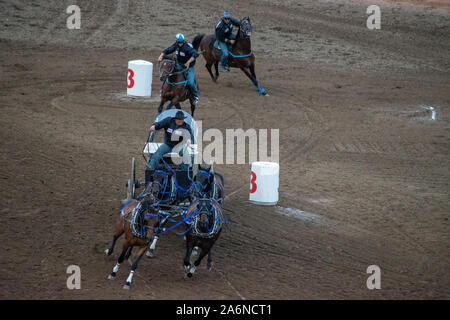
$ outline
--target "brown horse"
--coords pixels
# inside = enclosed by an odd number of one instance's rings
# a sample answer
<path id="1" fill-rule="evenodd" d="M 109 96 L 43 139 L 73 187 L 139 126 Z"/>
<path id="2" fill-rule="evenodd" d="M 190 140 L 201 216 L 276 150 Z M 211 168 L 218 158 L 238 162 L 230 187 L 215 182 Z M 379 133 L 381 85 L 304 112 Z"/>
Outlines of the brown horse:
<path id="1" fill-rule="evenodd" d="M 191 115 L 193 116 L 195 111 L 194 96 L 188 88 L 186 78 L 183 70 L 177 70 L 177 63 L 176 59 L 165 56 L 161 64 L 160 69 L 160 80 L 163 81 L 161 92 L 161 101 L 158 110 L 158 114 L 162 112 L 164 104 L 168 101 L 170 102 L 165 109 L 170 109 L 175 105 L 177 109 L 181 109 L 180 103 L 188 99 L 189 99 L 191 107 Z M 197 82 L 196 84 L 198 89 Z"/>
<path id="2" fill-rule="evenodd" d="M 240 21 L 241 26 L 239 28 L 235 42 L 230 52 L 228 64 L 231 67 L 238 67 L 247 75 L 263 96 L 269 96 L 260 86 L 256 78 L 255 69 L 255 57 L 251 49 L 251 43 L 250 38 L 252 29 L 249 16 Z M 219 75 L 218 68 L 218 64 L 220 60 L 220 53 L 219 55 L 215 52 L 214 45 L 216 39 L 215 35 L 211 34 L 210 35 L 198 34 L 193 40 L 192 44 L 197 51 L 200 48 L 206 61 L 206 67 L 213 81 L 216 83 Z M 215 77 L 213 74 L 211 68 L 214 63 L 215 67 Z"/>
<path id="3" fill-rule="evenodd" d="M 207 269 L 211 271 L 212 265 L 212 259 L 211 250 L 220 235 L 224 221 L 224 218 L 221 205 L 213 199 L 203 198 L 199 198 L 192 203 L 185 214 L 186 218 L 192 215 L 190 230 L 186 233 L 186 254 L 183 261 L 186 275 L 188 278 L 192 277 L 205 255 L 208 255 L 207 265 Z M 192 267 L 190 261 L 191 255 L 194 247 L 199 248 L 200 252 L 199 256 Z"/>
<path id="4" fill-rule="evenodd" d="M 154 234 L 154 229 L 158 227 L 159 222 L 158 211 L 148 203 L 153 203 L 151 194 L 147 194 L 151 197 L 145 197 L 140 201 L 135 200 L 123 207 L 115 223 L 115 231 L 111 247 L 105 250 L 106 255 L 111 255 L 113 252 L 115 244 L 118 238 L 125 234 L 125 240 L 122 247 L 122 251 L 118 259 L 117 263 L 114 267 L 112 272 L 107 278 L 111 280 L 115 279 L 121 263 L 130 256 L 133 247 L 138 247 L 137 253 L 132 265 L 130 273 L 123 288 L 126 289 L 130 289 L 133 275 L 141 258 L 145 252 L 149 244 L 153 240 Z M 141 237 L 136 236 L 132 230 L 133 209 L 135 209 L 139 204 L 144 207 L 139 218 L 138 228 L 142 228 L 144 231 Z"/>

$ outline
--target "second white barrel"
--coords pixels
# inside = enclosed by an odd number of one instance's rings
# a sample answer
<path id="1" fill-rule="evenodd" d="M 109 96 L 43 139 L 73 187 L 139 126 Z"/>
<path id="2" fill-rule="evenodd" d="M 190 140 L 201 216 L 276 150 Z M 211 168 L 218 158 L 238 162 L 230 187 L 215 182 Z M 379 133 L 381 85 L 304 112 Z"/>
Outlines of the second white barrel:
<path id="1" fill-rule="evenodd" d="M 253 162 L 251 166 L 250 194 L 249 198 L 250 202 L 260 205 L 276 205 L 278 201 L 279 175 L 279 164 L 272 162 Z"/>

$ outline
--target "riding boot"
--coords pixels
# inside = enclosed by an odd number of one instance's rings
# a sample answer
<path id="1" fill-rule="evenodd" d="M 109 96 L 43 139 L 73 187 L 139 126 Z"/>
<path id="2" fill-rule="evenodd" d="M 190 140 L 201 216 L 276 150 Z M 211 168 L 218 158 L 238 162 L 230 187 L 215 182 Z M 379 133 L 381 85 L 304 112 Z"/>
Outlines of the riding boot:
<path id="1" fill-rule="evenodd" d="M 221 64 L 221 68 L 223 71 L 230 72 L 230 69 L 226 62 L 225 62 Z"/>

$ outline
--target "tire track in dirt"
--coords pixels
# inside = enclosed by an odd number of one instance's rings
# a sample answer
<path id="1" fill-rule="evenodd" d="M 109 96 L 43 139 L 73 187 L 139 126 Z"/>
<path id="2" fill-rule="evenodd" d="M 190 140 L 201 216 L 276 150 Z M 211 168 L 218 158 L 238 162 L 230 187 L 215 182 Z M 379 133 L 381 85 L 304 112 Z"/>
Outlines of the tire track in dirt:
<path id="1" fill-rule="evenodd" d="M 287 163 L 299 154 L 303 155 L 314 147 L 318 142 L 323 134 L 328 130 L 327 128 L 323 129 L 317 128 L 317 124 L 323 127 L 324 121 L 320 114 L 316 112 L 311 108 L 306 106 L 305 98 L 298 98 L 295 100 L 286 98 L 286 101 L 289 101 L 291 105 L 296 106 L 298 109 L 303 110 L 309 127 L 310 127 L 308 136 L 306 137 L 304 141 L 300 141 L 286 152 L 290 155 L 280 160 L 280 166 Z M 241 128 L 249 128 L 248 123 L 244 123 L 244 118 L 235 103 L 231 105 L 241 120 Z M 228 194 L 225 198 L 229 198 L 248 185 L 248 183 L 245 183 Z M 298 124 L 297 119 L 295 119 L 291 123 L 279 130 L 286 130 Z M 289 89 L 284 89 L 280 91 L 285 95 L 291 92 Z M 280 146 L 282 145 L 283 137 L 280 137 Z M 311 98 L 308 103 L 312 104 Z M 270 97 L 266 98 L 270 100 Z M 288 139 L 290 137 L 284 137 Z"/>
<path id="2" fill-rule="evenodd" d="M 129 0 L 118 0 L 116 5 L 114 3 L 115 7 L 114 13 L 110 14 L 108 18 L 100 25 L 91 34 L 85 41 L 86 44 L 91 44 L 96 42 L 99 38 L 103 38 L 106 33 L 107 35 L 107 30 L 112 30 L 118 26 L 121 20 L 126 19 L 126 15 L 128 11 L 129 7 Z"/>
<path id="3" fill-rule="evenodd" d="M 284 163 L 288 163 L 291 159 L 295 157 L 299 154 L 303 155 L 306 152 L 313 149 L 315 145 L 317 145 L 319 140 L 321 136 L 329 130 L 329 128 L 326 128 L 315 134 L 313 139 L 313 130 L 311 129 L 311 132 L 304 145 L 302 146 L 297 145 L 290 150 L 290 156 L 280 161 L 280 166 Z M 306 118 L 307 117 L 310 127 L 312 127 L 317 123 L 323 124 L 324 122 L 323 117 L 312 109 L 306 107 L 304 108 L 310 112 L 305 113 Z M 433 251 L 429 251 L 422 246 L 417 247 L 416 242 L 410 237 L 398 228 L 394 228 L 397 232 L 403 235 L 403 239 L 407 241 L 411 246 L 421 251 L 434 253 Z M 235 194 L 244 187 L 248 185 L 247 183 L 234 190 L 228 197 L 230 197 Z M 342 269 L 347 270 L 351 269 L 342 268 L 336 265 L 332 264 L 328 264 L 329 267 L 332 267 L 342 271 Z M 272 212 L 271 208 L 270 210 L 263 207 L 260 211 Z M 291 104 L 299 106 L 299 102 L 291 100 Z M 398 221 L 393 220 L 391 226 L 398 225 Z M 300 107 L 305 106 L 305 99 L 300 103 Z M 356 148 L 355 152 L 360 153 L 362 152 L 360 148 Z M 350 202 L 343 198 L 344 197 L 339 197 L 341 201 Z M 312 101 L 310 96 L 309 103 L 311 105 L 313 105 Z M 266 243 L 265 246 L 270 248 L 270 243 Z M 310 263 L 315 263 L 315 261 L 311 260 Z M 361 271 L 357 270 L 353 269 L 353 271 Z M 368 229 L 363 231 L 368 232 Z M 260 240 L 258 243 L 262 243 Z M 275 252 L 271 253 L 279 254 Z M 288 254 L 286 257 L 290 257 Z M 332 227 L 331 231 L 334 229 Z"/>
<path id="4" fill-rule="evenodd" d="M 425 248 L 425 247 L 421 245 L 410 236 L 398 227 L 394 227 L 402 224 L 392 216 L 387 215 L 383 217 L 388 219 L 391 223 L 389 223 L 391 229 L 402 235 L 402 239 L 413 248 L 419 251 L 430 254 L 436 255 L 435 251 L 429 248 Z M 361 154 L 365 153 L 363 148 L 361 148 L 356 145 L 352 145 L 351 152 L 354 153 Z M 396 146 L 390 143 L 389 145 L 392 149 L 390 151 L 395 154 L 399 149 L 402 150 L 405 143 L 401 143 L 402 146 Z M 356 200 L 349 201 L 342 196 L 338 196 L 337 197 L 335 193 L 333 197 L 344 203 L 351 204 Z M 392 189 L 391 188 L 392 192 L 402 193 L 404 197 L 409 197 L 412 195 L 397 189 Z M 319 117 L 319 122 L 323 123 L 323 118 L 320 114 L 316 113 Z M 356 228 L 364 232 L 370 233 L 370 231 L 366 229 Z M 417 154 L 422 154 L 424 150 L 415 150 Z M 312 97 L 309 98 L 309 103 L 313 106 Z M 416 201 L 421 201 L 422 199 L 418 197 L 414 197 Z M 310 144 L 306 149 L 311 149 L 314 144 Z M 321 134 L 322 134 L 329 130 L 330 128 L 324 130 Z M 295 100 L 290 102 L 295 104 Z M 369 210 L 369 206 L 367 209 Z"/>

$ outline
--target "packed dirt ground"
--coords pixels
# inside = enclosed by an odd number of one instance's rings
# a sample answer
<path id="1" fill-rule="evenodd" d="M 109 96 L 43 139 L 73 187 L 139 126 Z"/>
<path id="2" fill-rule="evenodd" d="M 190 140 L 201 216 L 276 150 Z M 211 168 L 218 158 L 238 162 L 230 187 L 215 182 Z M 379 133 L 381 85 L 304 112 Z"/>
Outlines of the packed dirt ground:
<path id="1" fill-rule="evenodd" d="M 425 299 L 450 298 L 449 168 L 450 164 L 450 30 L 448 1 L 352 1 L 294 0 L 206 1 L 196 0 L 38 1 L 0 0 L 0 225 L 0 299 Z M 182 32 L 190 41 L 198 33 L 211 33 L 224 8 L 237 18 L 250 16 L 253 27 L 252 40 L 258 79 L 271 96 L 263 98 L 239 69 L 220 75 L 218 84 L 212 83 L 201 56 L 195 68 L 201 90 L 196 119 L 203 121 L 203 128 L 280 128 L 280 201 L 276 207 L 256 206 L 248 202 L 250 165 L 216 165 L 226 179 L 225 211 L 231 231 L 226 227 L 214 248 L 212 272 L 205 271 L 205 260 L 193 279 L 183 279 L 184 240 L 170 233 L 159 240 L 155 258 L 141 260 L 131 291 L 121 289 L 130 267 L 124 263 L 115 281 L 107 280 L 120 250 L 120 242 L 111 258 L 103 255 L 112 238 L 113 224 L 123 199 L 132 156 L 138 158 L 138 174 L 142 178 L 145 165 L 140 154 L 158 105 L 159 78 L 154 71 L 152 99 L 131 98 L 126 96 L 126 69 L 128 60 L 143 59 L 155 62 L 160 51 L 172 43 L 175 33 Z M 80 5 L 82 17 L 80 30 L 66 29 L 67 6 L 72 4 Z M 378 4 L 381 9 L 381 30 L 368 30 L 366 24 L 368 4 Z M 68 290 L 66 268 L 73 264 L 81 267 L 81 290 Z M 381 290 L 367 290 L 367 266 L 378 265 L 381 269 Z M 434 121 L 429 106 L 436 111 Z"/>

